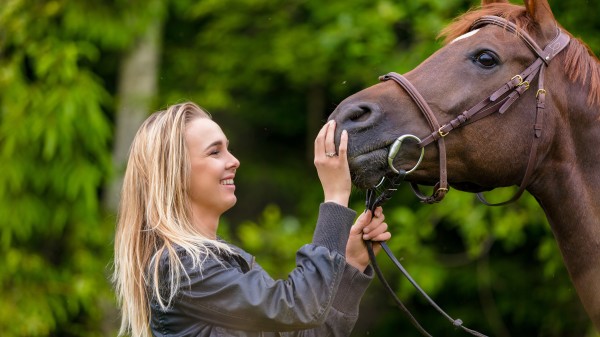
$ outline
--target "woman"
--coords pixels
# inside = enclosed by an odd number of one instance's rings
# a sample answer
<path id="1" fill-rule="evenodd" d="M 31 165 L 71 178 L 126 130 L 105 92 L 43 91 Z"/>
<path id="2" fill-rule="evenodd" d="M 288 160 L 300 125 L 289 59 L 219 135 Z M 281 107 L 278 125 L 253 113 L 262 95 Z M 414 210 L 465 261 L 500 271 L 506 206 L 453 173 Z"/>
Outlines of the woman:
<path id="1" fill-rule="evenodd" d="M 346 154 L 348 135 L 343 133 L 337 156 L 333 139 L 335 126 L 331 121 L 322 128 L 315 141 L 315 165 L 324 190 L 325 202 L 320 205 L 319 216 L 311 243 L 300 248 L 296 255 L 297 266 L 285 280 L 274 280 L 243 250 L 219 239 L 216 234 L 220 216 L 236 203 L 234 179 L 240 163 L 228 150 L 228 140 L 220 128 L 203 109 L 192 103 L 184 103 L 151 115 L 139 129 L 132 144 L 123 187 L 115 243 L 115 265 L 114 280 L 122 314 L 121 335 L 129 333 L 133 336 L 283 336 L 348 336 L 357 318 L 360 299 L 373 276 L 363 240 L 384 241 L 390 238 L 381 209 L 377 209 L 374 217 L 368 212 L 361 214 L 352 227 L 355 212 L 347 207 L 351 186 Z"/>

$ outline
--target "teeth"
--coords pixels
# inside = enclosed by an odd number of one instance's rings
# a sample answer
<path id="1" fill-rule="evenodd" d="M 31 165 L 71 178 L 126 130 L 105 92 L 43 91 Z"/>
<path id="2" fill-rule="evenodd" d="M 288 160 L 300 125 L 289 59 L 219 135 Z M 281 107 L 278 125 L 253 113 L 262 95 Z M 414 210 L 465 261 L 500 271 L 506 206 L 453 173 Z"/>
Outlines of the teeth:
<path id="1" fill-rule="evenodd" d="M 222 180 L 221 183 L 223 185 L 232 185 L 234 184 L 234 180 L 232 179 L 224 179 L 226 180 Z"/>

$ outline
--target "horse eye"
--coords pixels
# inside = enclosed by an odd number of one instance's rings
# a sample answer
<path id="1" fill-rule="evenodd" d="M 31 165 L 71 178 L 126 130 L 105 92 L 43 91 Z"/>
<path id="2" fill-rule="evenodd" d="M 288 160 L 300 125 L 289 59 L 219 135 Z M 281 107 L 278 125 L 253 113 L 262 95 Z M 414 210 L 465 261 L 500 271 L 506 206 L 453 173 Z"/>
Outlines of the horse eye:
<path id="1" fill-rule="evenodd" d="M 499 63 L 498 62 L 496 58 L 492 53 L 485 51 L 480 53 L 474 57 L 474 62 L 486 68 L 491 68 L 497 65 Z"/>

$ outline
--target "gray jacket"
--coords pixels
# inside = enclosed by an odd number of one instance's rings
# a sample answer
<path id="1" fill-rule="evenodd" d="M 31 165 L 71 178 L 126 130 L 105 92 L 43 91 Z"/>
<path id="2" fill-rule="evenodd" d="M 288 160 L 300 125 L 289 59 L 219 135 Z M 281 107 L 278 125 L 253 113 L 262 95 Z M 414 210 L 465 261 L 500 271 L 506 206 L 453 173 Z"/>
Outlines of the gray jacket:
<path id="1" fill-rule="evenodd" d="M 253 257 L 239 248 L 231 246 L 239 255 L 222 256 L 220 261 L 208 257 L 202 266 L 202 270 L 193 270 L 191 260 L 184 255 L 182 260 L 190 277 L 182 285 L 176 298 L 167 310 L 162 310 L 155 300 L 151 300 L 151 329 L 154 336 L 299 336 L 334 336 L 338 337 L 349 336 L 357 319 L 360 300 L 373 277 L 370 267 L 363 273 L 346 263 L 344 255 L 349 231 L 356 215 L 354 211 L 334 203 L 325 203 L 320 206 L 319 215 L 312 242 L 300 248 L 296 255 L 296 267 L 285 280 L 274 280 L 255 262 Z M 160 269 L 166 269 L 166 259 L 161 259 Z"/>

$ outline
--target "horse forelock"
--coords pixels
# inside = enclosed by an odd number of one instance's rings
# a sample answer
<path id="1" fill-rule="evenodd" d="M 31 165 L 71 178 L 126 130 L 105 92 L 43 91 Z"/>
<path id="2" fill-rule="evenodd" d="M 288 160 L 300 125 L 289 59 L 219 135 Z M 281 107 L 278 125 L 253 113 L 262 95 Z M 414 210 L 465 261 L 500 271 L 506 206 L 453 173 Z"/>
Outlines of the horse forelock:
<path id="1" fill-rule="evenodd" d="M 571 41 L 564 52 L 565 55 L 561 58 L 568 77 L 571 81 L 589 85 L 589 91 L 587 100 L 590 105 L 600 106 L 600 62 L 587 45 L 579 39 L 575 38 L 567 32 L 571 37 Z M 501 17 L 516 24 L 520 28 L 528 32 L 531 32 L 535 23 L 527 13 L 525 7 L 517 5 L 505 3 L 495 3 L 479 7 L 473 8 L 457 18 L 450 24 L 442 30 L 438 37 L 443 39 L 444 44 L 447 45 L 459 37 L 469 32 L 472 25 L 476 20 L 483 16 L 489 15 Z"/>
<path id="2" fill-rule="evenodd" d="M 505 3 L 495 3 L 480 7 L 473 8 L 460 16 L 454 19 L 453 22 L 442 30 L 438 37 L 444 37 L 444 44 L 447 44 L 462 35 L 468 32 L 475 21 L 483 16 L 497 16 L 513 22 L 520 27 L 527 27 L 532 24 L 532 20 L 526 15 L 526 11 L 524 7 Z"/>

